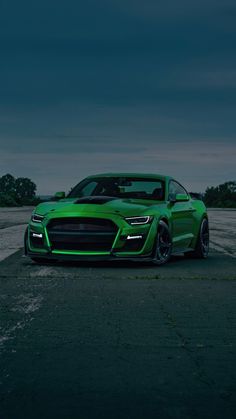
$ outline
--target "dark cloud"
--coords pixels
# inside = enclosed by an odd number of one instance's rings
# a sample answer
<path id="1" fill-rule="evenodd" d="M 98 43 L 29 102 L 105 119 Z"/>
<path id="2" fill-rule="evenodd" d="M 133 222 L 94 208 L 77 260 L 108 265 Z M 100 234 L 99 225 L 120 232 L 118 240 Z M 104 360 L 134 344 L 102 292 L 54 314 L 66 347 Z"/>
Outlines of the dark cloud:
<path id="1" fill-rule="evenodd" d="M 1 0 L 0 8 L 0 175 L 6 171 L 13 171 L 18 175 L 24 174 L 36 179 L 41 193 L 56 188 L 60 172 L 62 186 L 68 187 L 75 177 L 79 178 L 96 171 L 132 169 L 145 171 L 156 170 L 168 171 L 202 189 L 210 182 L 215 183 L 235 177 L 230 158 L 235 155 L 236 62 L 235 53 L 236 32 L 234 22 L 236 11 L 235 0 L 201 0 L 197 2 L 168 0 L 164 2 L 134 0 L 103 0 L 33 1 Z M 198 173 L 202 166 L 204 176 Z"/>

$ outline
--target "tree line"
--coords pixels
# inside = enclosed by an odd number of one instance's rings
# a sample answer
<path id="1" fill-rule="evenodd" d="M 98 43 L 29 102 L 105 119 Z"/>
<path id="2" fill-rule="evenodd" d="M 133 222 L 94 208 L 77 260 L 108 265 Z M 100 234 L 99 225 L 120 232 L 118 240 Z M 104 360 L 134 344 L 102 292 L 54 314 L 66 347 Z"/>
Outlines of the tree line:
<path id="1" fill-rule="evenodd" d="M 40 202 L 40 198 L 36 196 L 36 192 L 37 188 L 35 183 L 31 179 L 22 177 L 16 178 L 9 174 L 0 177 L 0 206 L 10 207 L 11 206 L 31 205 L 35 205 Z M 223 184 L 221 184 L 215 187 L 208 187 L 202 197 L 207 207 L 230 208 L 236 208 L 236 181 L 230 181 Z"/>
<path id="2" fill-rule="evenodd" d="M 207 207 L 228 208 L 236 208 L 236 181 L 230 181 L 223 184 L 221 184 L 215 187 L 209 187 L 207 188 L 205 193 L 203 199 Z"/>
<path id="3" fill-rule="evenodd" d="M 35 183 L 28 178 L 24 178 L 22 177 L 16 178 L 10 174 L 6 174 L 0 178 L 0 206 L 5 207 L 9 207 L 25 205 L 35 205 L 41 200 L 36 197 L 36 190 L 37 188 Z"/>

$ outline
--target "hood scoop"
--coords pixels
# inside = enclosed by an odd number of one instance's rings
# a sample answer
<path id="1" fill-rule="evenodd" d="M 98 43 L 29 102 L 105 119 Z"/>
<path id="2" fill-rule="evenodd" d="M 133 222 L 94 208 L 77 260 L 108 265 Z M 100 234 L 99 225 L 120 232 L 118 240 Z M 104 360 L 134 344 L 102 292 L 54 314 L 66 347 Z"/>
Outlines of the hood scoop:
<path id="1" fill-rule="evenodd" d="M 89 197 L 79 198 L 76 202 L 75 200 L 75 204 L 96 204 L 100 205 L 105 204 L 110 201 L 118 199 L 119 198 L 108 196 L 87 196 Z"/>

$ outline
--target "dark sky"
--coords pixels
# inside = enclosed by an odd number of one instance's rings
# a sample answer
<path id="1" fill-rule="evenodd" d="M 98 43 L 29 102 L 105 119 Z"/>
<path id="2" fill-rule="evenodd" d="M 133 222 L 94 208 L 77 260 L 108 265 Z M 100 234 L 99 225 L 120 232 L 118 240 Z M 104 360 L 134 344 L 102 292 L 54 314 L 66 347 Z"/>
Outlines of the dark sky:
<path id="1" fill-rule="evenodd" d="M 60 190 L 67 190 L 84 177 L 91 174 L 110 171 L 151 172 L 173 175 L 193 191 L 204 191 L 207 185 L 215 185 L 236 177 L 236 0 L 167 0 L 163 1 L 151 0 L 65 0 L 0 0 L 0 176 L 8 172 L 16 176 L 28 176 L 38 184 L 38 193 L 45 194 Z"/>

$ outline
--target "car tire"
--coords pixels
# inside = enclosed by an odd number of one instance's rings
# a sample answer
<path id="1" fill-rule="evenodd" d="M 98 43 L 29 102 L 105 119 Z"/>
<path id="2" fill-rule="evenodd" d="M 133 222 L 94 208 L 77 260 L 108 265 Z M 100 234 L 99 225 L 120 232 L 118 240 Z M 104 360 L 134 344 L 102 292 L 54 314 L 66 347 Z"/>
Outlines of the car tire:
<path id="1" fill-rule="evenodd" d="M 152 258 L 153 256 L 152 263 L 155 265 L 162 265 L 168 262 L 171 256 L 172 248 L 172 243 L 171 234 L 168 226 L 165 222 L 161 220 L 158 225 L 158 229 L 156 238 L 153 250 L 153 253 Z"/>
<path id="2" fill-rule="evenodd" d="M 27 255 L 28 253 L 28 228 L 27 226 L 24 236 L 24 254 Z"/>
<path id="3" fill-rule="evenodd" d="M 185 255 L 188 258 L 195 258 L 206 259 L 208 255 L 209 251 L 209 227 L 208 218 L 204 217 L 201 222 L 200 228 L 196 245 L 195 249 L 192 251 L 186 252 Z"/>

